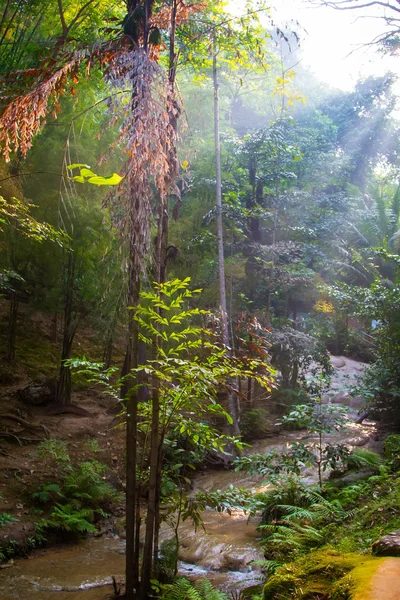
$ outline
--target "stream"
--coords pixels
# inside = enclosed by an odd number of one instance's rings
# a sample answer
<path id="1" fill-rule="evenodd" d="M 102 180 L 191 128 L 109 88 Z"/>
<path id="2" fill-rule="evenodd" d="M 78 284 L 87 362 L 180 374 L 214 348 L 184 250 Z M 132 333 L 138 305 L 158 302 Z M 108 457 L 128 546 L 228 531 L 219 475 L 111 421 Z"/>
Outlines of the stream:
<path id="1" fill-rule="evenodd" d="M 110 584 L 112 574 L 118 582 L 124 579 L 125 540 L 111 535 L 98 538 L 90 537 L 78 543 L 51 548 L 37 553 L 26 559 L 18 559 L 8 568 L 0 571 L 0 600 L 103 600 L 106 594 L 111 592 Z M 180 538 L 179 573 L 191 577 L 208 576 L 221 590 L 230 591 L 255 584 L 263 578 L 252 562 L 263 558 L 262 550 L 258 544 L 257 519 L 248 520 L 245 514 L 238 510 L 229 515 L 209 510 L 204 515 L 205 532 L 201 529 L 195 530 L 189 521 L 181 524 L 179 534 Z M 232 485 L 260 491 L 266 488 L 265 477 L 234 472 L 213 470 L 201 473 L 194 480 L 194 491 L 225 489 Z M 375 430 L 374 424 L 367 422 L 363 425 L 351 424 L 349 428 L 326 437 L 330 442 L 349 441 L 354 445 L 361 445 L 358 440 L 363 440 L 363 447 L 372 447 Z M 255 443 L 248 453 L 261 453 L 274 449 L 284 449 L 288 444 L 305 439 L 305 432 L 295 432 L 273 437 Z M 303 474 L 303 480 L 309 483 L 316 481 L 316 471 L 307 468 Z M 172 537 L 170 531 L 163 529 L 161 538 Z"/>

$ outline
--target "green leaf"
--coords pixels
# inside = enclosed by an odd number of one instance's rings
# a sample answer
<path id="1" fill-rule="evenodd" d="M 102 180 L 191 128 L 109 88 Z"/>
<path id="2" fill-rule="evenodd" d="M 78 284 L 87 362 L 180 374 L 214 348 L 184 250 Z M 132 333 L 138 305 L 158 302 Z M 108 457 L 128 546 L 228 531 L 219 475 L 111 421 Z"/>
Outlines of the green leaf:
<path id="1" fill-rule="evenodd" d="M 113 175 L 109 177 L 105 177 L 99 176 L 90 177 L 88 180 L 89 183 L 95 185 L 118 185 L 122 181 L 123 177 L 116 173 L 113 173 Z"/>
<path id="2" fill-rule="evenodd" d="M 171 468 L 171 470 L 178 470 L 184 465 L 181 463 L 180 463 L 173 465 Z"/>
<path id="3" fill-rule="evenodd" d="M 72 170 L 76 168 L 86 168 L 90 169 L 90 166 L 82 163 L 73 163 L 75 164 L 68 165 L 67 168 L 68 170 Z"/>
<path id="4" fill-rule="evenodd" d="M 81 168 L 80 171 L 81 176 L 86 177 L 96 177 L 96 174 L 90 170 L 91 169 L 84 167 L 86 168 Z"/>
<path id="5" fill-rule="evenodd" d="M 233 423 L 233 419 L 229 413 L 225 412 L 225 415 L 227 420 L 230 425 L 234 424 Z"/>

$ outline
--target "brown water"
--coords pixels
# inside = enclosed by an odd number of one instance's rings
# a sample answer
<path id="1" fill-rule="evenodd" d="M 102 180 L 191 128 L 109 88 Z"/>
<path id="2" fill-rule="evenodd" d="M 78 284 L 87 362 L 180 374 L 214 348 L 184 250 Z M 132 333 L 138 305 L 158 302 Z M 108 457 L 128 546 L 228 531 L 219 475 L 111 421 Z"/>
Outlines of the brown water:
<path id="1" fill-rule="evenodd" d="M 0 600 L 99 600 L 111 593 L 110 583 L 112 574 L 119 581 L 123 581 L 125 541 L 116 537 L 89 538 L 77 544 L 50 549 L 26 559 L 16 560 L 11 567 L 0 571 Z M 235 511 L 230 515 L 207 511 L 204 516 L 205 531 L 195 530 L 189 521 L 180 526 L 180 573 L 190 576 L 206 576 L 223 589 L 230 590 L 253 584 L 260 580 L 261 575 L 252 562 L 264 558 L 258 545 L 257 520 L 253 519 L 249 522 L 247 516 L 241 511 Z M 226 471 L 211 471 L 198 475 L 194 483 L 194 491 L 223 489 L 233 485 L 259 491 L 269 486 L 264 477 Z M 287 445 L 303 438 L 303 433 L 296 432 L 258 442 L 251 449 L 251 453 L 261 453 L 273 448 L 282 449 Z M 352 425 L 350 429 L 328 437 L 330 442 L 371 435 L 374 430 L 372 424 L 361 426 Z M 304 479 L 310 483 L 316 480 L 316 472 L 310 469 L 304 473 Z M 162 538 L 167 539 L 170 535 L 167 529 L 163 529 Z"/>

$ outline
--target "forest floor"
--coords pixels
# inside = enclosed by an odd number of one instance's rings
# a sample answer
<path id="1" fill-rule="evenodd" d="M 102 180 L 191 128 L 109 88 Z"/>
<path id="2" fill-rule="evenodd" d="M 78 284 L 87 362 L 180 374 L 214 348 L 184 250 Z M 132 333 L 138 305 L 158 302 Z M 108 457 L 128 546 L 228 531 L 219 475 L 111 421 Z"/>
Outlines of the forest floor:
<path id="1" fill-rule="evenodd" d="M 124 427 L 119 426 L 121 421 L 118 416 L 114 401 L 94 388 L 87 388 L 73 393 L 73 403 L 86 411 L 85 415 L 66 414 L 60 415 L 49 415 L 47 406 L 28 406 L 18 399 L 17 392 L 29 383 L 31 379 L 26 369 L 20 366 L 16 383 L 0 386 L 0 415 L 1 430 L 16 436 L 0 438 L 0 513 L 7 513 L 16 520 L 0 527 L 0 548 L 7 548 L 10 556 L 14 546 L 16 554 L 23 554 L 32 550 L 38 542 L 35 537 L 35 524 L 39 519 L 32 504 L 32 495 L 43 483 L 56 482 L 59 468 L 56 461 L 45 460 L 37 453 L 40 440 L 51 438 L 66 441 L 72 464 L 78 464 L 93 458 L 109 467 L 107 478 L 117 491 L 124 492 Z M 334 394 L 346 394 L 365 366 L 344 357 L 333 357 L 333 362 L 337 367 L 331 385 Z M 20 423 L 1 417 L 4 413 L 14 415 L 34 425 L 34 430 L 25 429 Z M 116 508 L 117 513 L 123 511 L 121 506 Z"/>
<path id="2" fill-rule="evenodd" d="M 87 411 L 87 416 L 69 415 L 47 415 L 47 407 L 28 407 L 16 398 L 16 392 L 21 386 L 21 382 L 17 385 L 0 389 L 0 418 L 3 431 L 14 432 L 17 437 L 0 439 L 0 514 L 7 513 L 17 521 L 0 526 L 0 549 L 15 546 L 15 554 L 23 554 L 31 550 L 36 544 L 34 522 L 39 520 L 32 505 L 32 495 L 43 483 L 56 482 L 59 475 L 59 467 L 56 461 L 46 460 L 37 452 L 40 439 L 53 438 L 65 441 L 72 464 L 78 464 L 88 460 L 94 459 L 108 466 L 107 479 L 116 490 L 122 492 L 124 487 L 124 427 L 119 427 L 120 419 L 116 416 L 112 401 L 93 390 L 88 390 L 74 394 L 73 403 Z M 18 416 L 37 427 L 36 431 L 26 430 L 18 423 L 1 417 L 4 413 Z M 27 439 L 35 440 L 28 444 Z M 120 507 L 114 507 L 117 512 Z"/>

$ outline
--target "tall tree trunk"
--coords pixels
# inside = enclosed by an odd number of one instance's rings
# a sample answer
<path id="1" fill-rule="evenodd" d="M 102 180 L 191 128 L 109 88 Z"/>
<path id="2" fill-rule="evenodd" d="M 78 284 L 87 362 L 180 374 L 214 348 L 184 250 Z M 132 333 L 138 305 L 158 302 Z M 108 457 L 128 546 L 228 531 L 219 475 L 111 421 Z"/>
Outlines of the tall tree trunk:
<path id="1" fill-rule="evenodd" d="M 15 352 L 16 332 L 17 328 L 18 306 L 18 301 L 16 293 L 13 291 L 11 292 L 10 301 L 9 315 L 8 328 L 7 347 L 6 356 L 6 360 L 11 363 L 15 361 Z"/>
<path id="2" fill-rule="evenodd" d="M 136 531 L 137 521 L 136 517 L 137 503 L 137 482 L 136 478 L 137 460 L 137 392 L 133 381 L 130 377 L 126 382 L 126 507 L 126 590 L 125 594 L 126 600 L 134 600 L 139 586 L 139 549 L 138 545 L 139 537 Z M 140 294 L 140 272 L 136 261 L 134 241 L 131 237 L 130 243 L 128 305 L 134 308 L 139 304 Z M 129 319 L 129 339 L 125 362 L 126 374 L 138 366 L 139 325 L 130 312 Z"/>
<path id="3" fill-rule="evenodd" d="M 152 440 L 150 476 L 152 491 L 149 496 L 154 514 L 154 529 L 152 539 L 152 568 L 147 566 L 147 578 L 149 574 L 158 579 L 158 566 L 160 519 L 160 502 L 162 475 L 163 436 L 160 432 L 160 402 L 158 386 L 158 382 L 155 382 L 154 389 L 152 413 Z M 157 282 L 161 284 L 165 283 L 167 277 L 169 218 L 169 199 L 167 194 L 165 199 L 160 198 L 157 243 Z M 178 128 L 179 107 L 175 99 L 175 86 L 177 59 L 175 47 L 176 25 L 176 19 L 179 0 L 173 0 L 171 6 L 168 80 L 169 80 L 172 110 L 169 111 L 169 120 L 175 136 Z M 168 157 L 169 169 L 169 184 L 176 180 L 178 166 L 175 145 L 171 146 Z M 162 341 L 156 338 L 155 359 L 158 353 L 157 347 Z M 150 531 L 148 537 L 148 550 L 150 553 Z M 161 308 L 159 312 L 162 317 Z"/>
<path id="4" fill-rule="evenodd" d="M 52 325 L 52 333 L 51 338 L 52 336 L 52 342 L 56 344 L 58 341 L 58 315 L 57 311 L 56 311 L 53 316 Z"/>
<path id="5" fill-rule="evenodd" d="M 216 178 L 216 207 L 217 229 L 218 265 L 220 297 L 220 305 L 222 340 L 225 347 L 229 350 L 230 346 L 227 309 L 226 294 L 225 266 L 224 257 L 223 234 L 222 201 L 221 159 L 220 144 L 219 119 L 219 88 L 217 64 L 217 47 L 215 31 L 213 37 L 213 79 L 214 101 L 214 135 Z M 236 435 L 240 434 L 236 404 L 233 392 L 228 392 L 228 410 L 233 420 L 232 428 L 232 433 Z"/>
<path id="6" fill-rule="evenodd" d="M 110 333 L 106 342 L 104 350 L 103 357 L 104 366 L 106 369 L 110 368 L 112 360 L 113 342 L 113 337 L 112 333 Z"/>
<path id="7" fill-rule="evenodd" d="M 71 403 L 71 394 L 72 390 L 70 369 L 65 364 L 65 360 L 70 359 L 71 357 L 72 346 L 77 327 L 77 322 L 73 323 L 73 312 L 75 264 L 75 255 L 71 252 L 68 256 L 68 260 L 66 274 L 64 304 L 63 344 L 62 342 L 61 362 L 56 394 L 56 404 L 66 405 Z"/>

